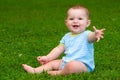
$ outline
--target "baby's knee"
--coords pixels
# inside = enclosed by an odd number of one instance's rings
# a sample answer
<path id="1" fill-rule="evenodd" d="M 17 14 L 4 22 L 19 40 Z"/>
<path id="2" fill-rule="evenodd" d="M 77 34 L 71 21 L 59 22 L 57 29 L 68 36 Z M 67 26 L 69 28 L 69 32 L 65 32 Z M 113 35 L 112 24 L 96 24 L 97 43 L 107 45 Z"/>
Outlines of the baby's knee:
<path id="1" fill-rule="evenodd" d="M 74 70 L 74 69 L 76 66 L 76 62 L 75 61 L 71 61 L 67 63 L 65 67 L 65 69 L 66 67 L 68 71 L 70 71 Z"/>
<path id="2" fill-rule="evenodd" d="M 69 71 L 71 73 L 78 72 L 76 73 L 82 72 L 86 72 L 87 70 L 86 66 L 81 62 L 79 61 L 71 61 L 67 63 L 65 67 L 67 71 Z"/>

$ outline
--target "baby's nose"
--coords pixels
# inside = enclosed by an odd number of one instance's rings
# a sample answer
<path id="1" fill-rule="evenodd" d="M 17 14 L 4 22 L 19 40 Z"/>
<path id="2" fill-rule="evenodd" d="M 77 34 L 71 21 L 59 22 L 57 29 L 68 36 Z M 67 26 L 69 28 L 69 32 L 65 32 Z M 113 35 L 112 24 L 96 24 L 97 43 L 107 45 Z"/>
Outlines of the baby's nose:
<path id="1" fill-rule="evenodd" d="M 79 21 L 76 19 L 75 18 L 74 23 L 77 23 Z"/>

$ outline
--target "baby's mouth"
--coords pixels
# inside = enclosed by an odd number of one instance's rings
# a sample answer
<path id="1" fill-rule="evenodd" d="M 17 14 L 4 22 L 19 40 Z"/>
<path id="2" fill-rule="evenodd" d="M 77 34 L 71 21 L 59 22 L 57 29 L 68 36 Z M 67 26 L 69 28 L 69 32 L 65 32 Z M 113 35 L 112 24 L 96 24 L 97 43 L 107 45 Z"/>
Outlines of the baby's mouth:
<path id="1" fill-rule="evenodd" d="M 73 25 L 73 29 L 74 27 L 75 29 L 79 27 L 79 25 Z"/>

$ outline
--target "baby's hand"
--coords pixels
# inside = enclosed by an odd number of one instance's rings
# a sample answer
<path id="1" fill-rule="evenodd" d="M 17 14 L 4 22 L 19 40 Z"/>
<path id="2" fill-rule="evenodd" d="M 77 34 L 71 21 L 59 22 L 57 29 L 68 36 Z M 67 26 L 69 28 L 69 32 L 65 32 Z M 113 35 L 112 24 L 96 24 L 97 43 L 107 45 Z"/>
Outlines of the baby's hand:
<path id="1" fill-rule="evenodd" d="M 38 56 L 37 59 L 42 65 L 47 63 L 48 61 L 48 60 L 47 56 Z"/>
<path id="2" fill-rule="evenodd" d="M 95 34 L 96 40 L 97 38 L 96 42 L 99 42 L 100 39 L 103 38 L 103 33 L 104 35 L 105 28 L 99 30 L 95 28 L 97 27 L 94 26 L 93 27 Z"/>

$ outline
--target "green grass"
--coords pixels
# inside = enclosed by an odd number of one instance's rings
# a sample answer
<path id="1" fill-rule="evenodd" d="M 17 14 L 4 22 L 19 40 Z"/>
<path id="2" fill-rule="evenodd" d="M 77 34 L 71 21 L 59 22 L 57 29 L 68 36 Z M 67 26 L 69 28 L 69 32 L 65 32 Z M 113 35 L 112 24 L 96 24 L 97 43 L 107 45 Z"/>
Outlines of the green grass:
<path id="1" fill-rule="evenodd" d="M 120 4 L 119 6 L 120 1 L 118 0 L 89 0 L 91 1 L 85 0 L 58 0 L 60 1 L 54 0 L 0 0 L 0 80 L 120 80 L 120 50 L 120 35 L 119 37 L 120 31 L 120 26 L 119 22 L 120 20 Z M 89 28 L 91 30 L 93 30 L 92 27 L 94 24 L 97 28 L 101 28 L 105 27 L 106 29 L 104 39 L 99 42 L 94 44 L 95 48 L 95 61 L 96 67 L 94 72 L 92 73 L 73 74 L 68 76 L 51 76 L 46 73 L 46 72 L 39 74 L 33 74 L 35 75 L 28 74 L 23 70 L 21 64 L 26 63 L 34 67 L 40 66 L 36 59 L 37 56 L 41 55 L 45 55 L 49 53 L 49 51 L 57 45 L 64 34 L 68 31 L 64 23 L 65 18 L 67 9 L 72 5 L 76 5 L 74 4 L 81 4 L 87 7 L 90 11 L 91 15 L 90 17 L 92 22 Z"/>

